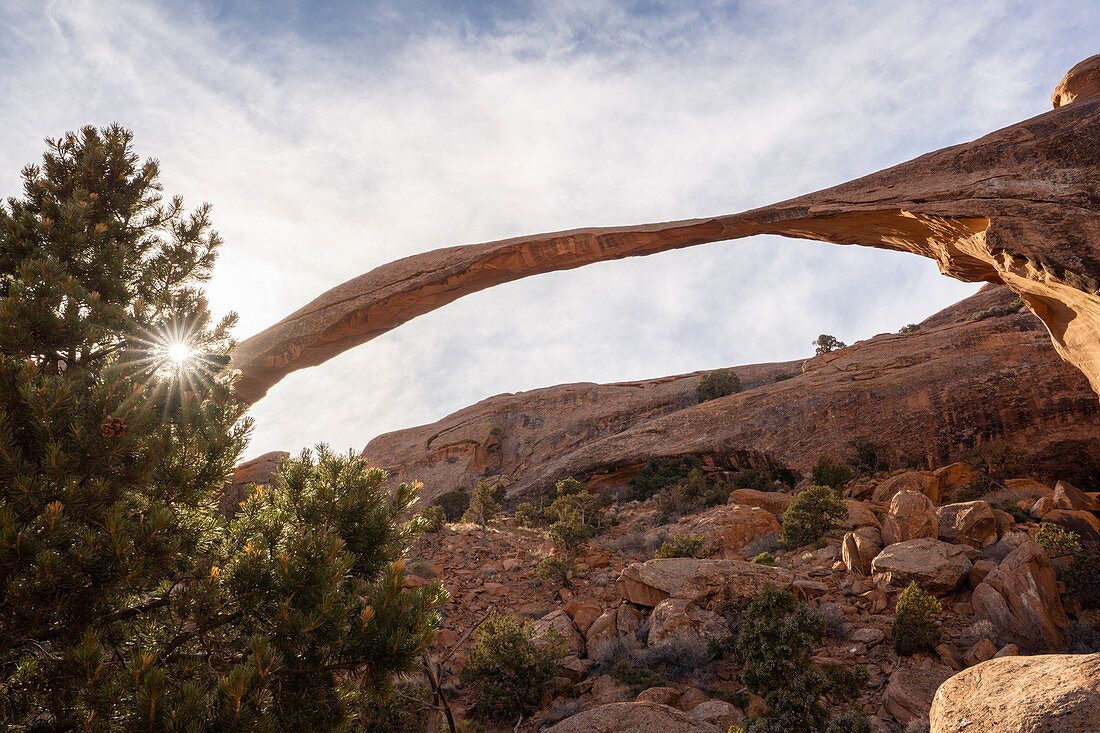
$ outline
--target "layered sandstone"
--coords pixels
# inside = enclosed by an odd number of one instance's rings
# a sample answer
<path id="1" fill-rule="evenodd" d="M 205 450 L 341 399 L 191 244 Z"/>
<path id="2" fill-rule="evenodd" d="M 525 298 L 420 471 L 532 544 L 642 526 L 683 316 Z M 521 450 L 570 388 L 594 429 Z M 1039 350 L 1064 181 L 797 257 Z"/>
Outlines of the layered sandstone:
<path id="1" fill-rule="evenodd" d="M 1100 450 L 1100 423 L 1097 402 L 1084 377 L 1054 354 L 1040 322 L 1026 311 L 974 320 L 977 314 L 1009 305 L 1014 297 L 1007 289 L 990 287 L 924 321 L 915 333 L 879 335 L 843 350 L 801 362 L 735 367 L 744 387 L 741 393 L 698 404 L 695 392 L 699 374 L 612 385 L 567 385 L 492 397 L 431 424 L 378 436 L 365 447 L 364 456 L 391 473 L 394 481 L 422 480 L 427 498 L 460 485 L 471 486 L 481 479 L 505 482 L 511 496 L 538 495 L 566 476 L 623 484 L 640 464 L 653 457 L 695 453 L 718 465 L 775 465 L 806 472 L 821 454 L 841 459 L 850 453 L 849 440 L 863 435 L 889 447 L 886 457 L 896 464 L 910 457 L 939 466 L 982 442 L 1001 437 L 1023 445 L 1054 468 Z M 776 376 L 793 373 L 795 377 L 776 382 Z"/>
<path id="2" fill-rule="evenodd" d="M 637 226 L 581 229 L 440 249 L 388 263 L 330 290 L 270 328 L 242 342 L 232 357 L 241 374 L 236 391 L 243 401 L 256 401 L 288 373 L 317 364 L 465 295 L 532 275 L 706 243 L 769 234 L 903 251 L 934 259 L 944 274 L 969 282 L 986 281 L 1007 284 L 1043 321 L 1058 352 L 1081 370 L 1100 393 L 1100 224 L 1096 206 L 1100 196 L 1100 107 L 1094 57 L 1072 69 L 1054 95 L 1054 110 L 964 144 L 949 147 L 839 186 L 739 214 Z"/>

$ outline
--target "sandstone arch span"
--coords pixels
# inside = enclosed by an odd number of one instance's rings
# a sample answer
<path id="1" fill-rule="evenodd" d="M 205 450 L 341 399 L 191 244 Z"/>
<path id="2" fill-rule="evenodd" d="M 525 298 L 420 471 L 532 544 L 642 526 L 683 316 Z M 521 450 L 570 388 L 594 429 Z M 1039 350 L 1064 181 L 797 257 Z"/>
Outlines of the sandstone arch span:
<path id="1" fill-rule="evenodd" d="M 388 263 L 334 288 L 266 330 L 240 343 L 232 359 L 241 376 L 236 387 L 240 399 L 253 403 L 290 372 L 318 364 L 462 296 L 523 277 L 610 260 L 762 234 L 770 234 L 910 252 L 936 260 L 944 274 L 966 281 L 1002 282 L 1021 296 L 1046 327 L 1058 352 L 1086 375 L 1094 391 L 1100 394 L 1100 54 L 1073 67 L 1051 97 L 1055 109 L 970 142 L 936 151 L 899 165 L 834 187 L 739 214 L 627 227 L 579 229 L 434 250 Z"/>

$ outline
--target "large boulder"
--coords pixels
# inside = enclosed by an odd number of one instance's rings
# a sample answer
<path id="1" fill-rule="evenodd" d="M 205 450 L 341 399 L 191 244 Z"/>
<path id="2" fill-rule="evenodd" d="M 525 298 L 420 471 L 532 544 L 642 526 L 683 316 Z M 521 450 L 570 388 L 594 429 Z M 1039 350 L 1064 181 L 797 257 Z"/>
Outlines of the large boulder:
<path id="1" fill-rule="evenodd" d="M 711 611 L 700 607 L 690 600 L 677 598 L 668 598 L 657 605 L 651 614 L 647 645 L 652 647 L 675 641 L 697 641 L 703 644 L 730 636 L 729 624 L 722 617 Z"/>
<path id="2" fill-rule="evenodd" d="M 1100 511 L 1100 501 L 1064 481 L 1058 481 L 1055 486 L 1054 493 L 1052 498 L 1055 508 L 1070 510 Z"/>
<path id="3" fill-rule="evenodd" d="M 889 504 L 894 495 L 901 491 L 913 491 L 926 495 L 934 504 L 940 500 L 940 485 L 939 480 L 931 471 L 907 471 L 883 480 L 875 489 L 872 495 L 872 501 L 881 504 Z"/>
<path id="4" fill-rule="evenodd" d="M 618 606 L 607 611 L 598 617 L 590 626 L 586 632 L 586 647 L 588 658 L 599 659 L 601 648 L 606 644 L 618 641 L 625 649 L 636 649 L 642 646 L 636 635 L 637 630 L 642 623 L 643 617 L 638 608 L 624 601 Z"/>
<path id="5" fill-rule="evenodd" d="M 780 527 L 775 515 L 768 511 L 754 506 L 735 504 L 727 504 L 685 517 L 664 531 L 672 535 L 681 534 L 688 535 L 699 534 L 706 538 L 710 554 L 729 560 L 744 555 L 740 551 L 759 537 L 770 534 L 778 534 Z"/>
<path id="6" fill-rule="evenodd" d="M 1009 656 L 993 659 L 958 673 L 942 684 L 934 697 L 930 711 L 931 733 L 1092 733 L 1100 729 L 1100 654 L 1077 655 L 1046 654 L 1033 656 Z"/>
<path id="7" fill-rule="evenodd" d="M 868 576 L 871 572 L 871 561 L 882 551 L 882 540 L 880 531 L 871 526 L 865 526 L 845 534 L 841 545 L 842 559 L 849 571 L 861 576 Z"/>
<path id="8" fill-rule="evenodd" d="M 730 493 L 727 503 L 758 507 L 779 517 L 785 512 L 791 501 L 791 495 L 783 492 L 763 491 L 752 489 L 736 489 Z"/>
<path id="9" fill-rule="evenodd" d="M 906 588 L 910 582 L 916 582 L 923 590 L 936 595 L 942 595 L 956 591 L 968 576 L 972 566 L 970 556 L 978 554 L 970 548 L 943 542 L 934 538 L 921 538 L 888 545 L 871 563 L 873 579 L 880 579 L 897 588 Z"/>
<path id="10" fill-rule="evenodd" d="M 936 538 L 938 530 L 936 509 L 932 500 L 925 494 L 909 490 L 901 490 L 894 495 L 890 501 L 889 510 L 882 523 L 882 533 L 884 544 L 889 545 L 900 542 L 927 537 Z"/>
<path id="11" fill-rule="evenodd" d="M 625 568 L 617 581 L 617 588 L 624 599 L 634 604 L 653 607 L 669 597 L 686 598 L 706 608 L 719 597 L 729 601 L 748 601 L 765 583 L 770 582 L 784 589 L 791 589 L 795 574 L 790 570 L 735 560 L 717 560 L 685 558 L 650 559 L 643 563 L 633 563 Z"/>
<path id="12" fill-rule="evenodd" d="M 967 463 L 957 462 L 936 469 L 933 473 L 939 481 L 941 500 L 952 496 L 961 488 L 970 484 L 975 476 L 973 469 Z"/>
<path id="13" fill-rule="evenodd" d="M 1050 560 L 1038 543 L 1027 541 L 1014 550 L 997 567 L 990 571 L 975 589 L 971 600 L 974 612 L 979 618 L 987 620 L 1003 634 L 1024 648 L 1039 646 L 1048 649 L 1062 649 L 1065 645 L 1065 632 L 1070 624 L 1060 600 L 1055 573 Z"/>
<path id="14" fill-rule="evenodd" d="M 566 719 L 547 729 L 545 733 L 619 733 L 624 730 L 633 733 L 722 733 L 722 729 L 669 706 L 650 702 L 620 702 L 598 706 Z"/>
<path id="15" fill-rule="evenodd" d="M 986 501 L 972 501 L 941 506 L 936 511 L 939 539 L 956 544 L 966 544 L 976 548 L 995 543 L 998 539 L 998 523 L 991 506 Z"/>
<path id="16" fill-rule="evenodd" d="M 877 516 L 868 503 L 852 499 L 847 499 L 846 502 L 848 509 L 848 518 L 841 524 L 848 529 L 854 529 L 865 526 L 880 528 L 880 522 Z"/>
<path id="17" fill-rule="evenodd" d="M 536 644 L 546 643 L 546 637 L 551 627 L 564 639 L 566 646 L 570 653 L 579 657 L 584 656 L 586 649 L 585 639 L 577 629 L 569 615 L 563 610 L 558 609 L 537 620 L 532 622 L 531 627 L 534 633 Z"/>
<path id="18" fill-rule="evenodd" d="M 882 703 L 887 713 L 903 726 L 926 717 L 936 691 L 954 672 L 951 668 L 924 656 L 906 658 L 890 676 L 889 681 L 883 694 Z"/>

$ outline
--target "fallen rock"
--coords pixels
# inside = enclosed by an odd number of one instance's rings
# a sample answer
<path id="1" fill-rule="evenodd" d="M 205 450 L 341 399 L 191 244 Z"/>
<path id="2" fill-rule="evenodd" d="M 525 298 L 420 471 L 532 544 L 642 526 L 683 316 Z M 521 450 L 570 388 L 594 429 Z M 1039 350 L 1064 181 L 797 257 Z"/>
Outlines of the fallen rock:
<path id="1" fill-rule="evenodd" d="M 585 602 L 571 601 L 565 605 L 564 610 L 571 618 L 578 631 L 582 634 L 586 634 L 588 630 L 595 621 L 602 614 L 602 610 L 599 604 L 591 602 Z"/>
<path id="2" fill-rule="evenodd" d="M 625 650 L 637 649 L 642 646 L 635 633 L 642 622 L 642 615 L 635 606 L 625 602 L 607 611 L 595 620 L 586 632 L 586 649 L 589 658 L 602 661 L 601 647 L 611 642 L 619 641 Z"/>
<path id="3" fill-rule="evenodd" d="M 794 575 L 790 570 L 734 560 L 717 560 L 686 558 L 652 559 L 643 563 L 633 563 L 624 569 L 615 585 L 624 599 L 638 605 L 654 607 L 666 598 L 673 597 L 691 599 L 704 608 L 720 594 L 727 600 L 749 600 L 765 583 L 770 582 L 785 590 L 792 587 Z"/>
<path id="4" fill-rule="evenodd" d="M 975 476 L 973 469 L 967 464 L 962 462 L 957 462 L 936 469 L 932 472 L 939 482 L 941 499 L 952 498 L 957 490 L 972 483 Z"/>
<path id="5" fill-rule="evenodd" d="M 696 640 L 705 645 L 709 641 L 723 639 L 731 634 L 728 623 L 714 612 L 701 608 L 690 600 L 678 598 L 668 598 L 657 605 L 651 615 L 647 645 L 653 647 L 671 642 Z"/>
<path id="6" fill-rule="evenodd" d="M 1033 656 L 1009 656 L 993 659 L 958 673 L 942 684 L 936 693 L 930 711 L 931 733 L 1090 733 L 1100 728 L 1100 654 L 1077 655 L 1046 654 Z"/>
<path id="7" fill-rule="evenodd" d="M 973 501 L 969 502 L 950 504 L 939 507 L 936 511 L 939 539 L 956 544 L 967 544 L 974 547 L 980 547 L 995 543 L 998 539 L 998 524 L 990 503 L 983 501 Z"/>
<path id="8" fill-rule="evenodd" d="M 942 595 L 955 591 L 967 577 L 973 565 L 964 546 L 951 544 L 932 538 L 921 538 L 888 545 L 872 562 L 872 578 L 883 581 L 896 588 L 906 588 L 910 582 L 916 582 L 923 590 L 936 595 Z"/>
<path id="9" fill-rule="evenodd" d="M 861 527 L 855 531 L 846 533 L 841 543 L 842 558 L 845 565 L 849 571 L 863 577 L 870 575 L 871 571 L 871 561 L 882 551 L 882 541 L 880 532 L 872 527 Z"/>
<path id="10" fill-rule="evenodd" d="M 987 558 L 981 558 L 976 560 L 969 574 L 968 579 L 971 588 L 976 588 L 988 575 L 997 565 L 997 563 Z"/>
<path id="11" fill-rule="evenodd" d="M 870 526 L 877 529 L 881 527 L 878 517 L 872 509 L 870 505 L 865 502 L 859 501 L 852 499 L 847 499 L 848 515 L 847 519 L 843 523 L 844 528 L 853 529 L 865 526 Z"/>
<path id="12" fill-rule="evenodd" d="M 937 690 L 953 673 L 949 667 L 934 661 L 929 656 L 905 659 L 899 668 L 890 675 L 889 682 L 883 695 L 882 703 L 887 712 L 899 723 L 904 726 L 915 720 L 927 717 L 929 709 Z"/>
<path id="13" fill-rule="evenodd" d="M 881 504 L 889 504 L 895 495 L 901 491 L 911 491 L 925 495 L 934 503 L 938 503 L 940 496 L 939 480 L 931 471 L 907 471 L 897 475 L 887 478 L 878 485 L 872 495 L 872 501 Z"/>
<path id="14" fill-rule="evenodd" d="M 976 616 L 992 623 L 997 630 L 1025 647 L 1041 646 L 1048 649 L 1062 649 L 1065 645 L 1065 632 L 1069 625 L 1058 591 L 1054 570 L 1044 550 L 1036 543 L 1028 541 L 1013 550 L 974 590 L 971 601 Z"/>
<path id="15" fill-rule="evenodd" d="M 1076 533 L 1080 536 L 1082 548 L 1088 553 L 1095 554 L 1100 553 L 1100 518 L 1088 511 L 1059 509 L 1057 508 L 1045 514 L 1042 518 L 1044 522 L 1051 522 Z"/>
<path id="16" fill-rule="evenodd" d="M 1100 511 L 1100 501 L 1064 481 L 1058 481 L 1055 486 L 1053 498 L 1053 502 L 1056 508 L 1070 510 Z"/>
<path id="17" fill-rule="evenodd" d="M 621 702 L 602 705 L 573 716 L 547 729 L 546 733 L 619 733 L 624 730 L 633 733 L 723 733 L 723 729 L 666 705 L 649 702 Z"/>
<path id="18" fill-rule="evenodd" d="M 732 726 L 742 723 L 745 719 L 745 715 L 740 709 L 729 703 L 721 700 L 708 700 L 694 707 L 690 712 L 692 717 L 716 726 L 721 730 L 727 730 Z"/>
<path id="19" fill-rule="evenodd" d="M 899 490 L 890 501 L 889 510 L 882 523 L 882 537 L 885 545 L 926 537 L 935 538 L 938 532 L 936 508 L 932 500 L 923 493 L 910 490 Z"/>
<path id="20" fill-rule="evenodd" d="M 995 644 L 987 638 L 983 638 L 968 650 L 964 658 L 967 666 L 972 666 L 991 659 L 997 654 L 998 650 Z"/>
<path id="21" fill-rule="evenodd" d="M 1032 503 L 1028 512 L 1031 517 L 1038 520 L 1042 519 L 1045 515 L 1057 508 L 1054 503 L 1053 498 L 1048 496 L 1044 496 L 1036 500 Z"/>
<path id="22" fill-rule="evenodd" d="M 764 491 L 752 489 L 737 489 L 731 492 L 727 503 L 758 507 L 776 516 L 780 516 L 785 512 L 791 501 L 792 496 L 784 492 Z"/>
<path id="23" fill-rule="evenodd" d="M 732 559 L 742 555 L 741 550 L 758 538 L 768 534 L 778 534 L 780 527 L 774 514 L 758 507 L 736 504 L 725 504 L 685 517 L 673 525 L 662 530 L 672 535 L 681 534 L 687 535 L 700 534 L 706 538 L 711 556 L 716 555 L 724 559 Z"/>
<path id="24" fill-rule="evenodd" d="M 547 633 L 550 628 L 555 629 L 564 639 L 567 649 L 573 654 L 579 657 L 584 656 L 586 651 L 585 639 L 580 633 L 567 613 L 560 609 L 532 622 L 531 627 L 533 631 L 536 644 L 545 643 Z"/>
<path id="25" fill-rule="evenodd" d="M 679 698 L 680 694 L 675 688 L 662 686 L 648 688 L 639 693 L 636 699 L 637 702 L 646 702 L 655 703 L 663 705 L 675 706 Z"/>

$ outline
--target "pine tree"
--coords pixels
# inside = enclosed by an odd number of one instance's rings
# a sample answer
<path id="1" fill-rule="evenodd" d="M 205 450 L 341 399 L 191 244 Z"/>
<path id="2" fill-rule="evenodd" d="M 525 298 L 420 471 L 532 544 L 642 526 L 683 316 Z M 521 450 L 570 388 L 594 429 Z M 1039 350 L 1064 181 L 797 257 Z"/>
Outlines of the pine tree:
<path id="1" fill-rule="evenodd" d="M 49 142 L 42 164 L 24 168 L 24 195 L 0 205 L 0 723 L 13 730 L 337 729 L 358 713 L 359 700 L 384 688 L 393 672 L 406 670 L 435 634 L 435 608 L 446 599 L 438 585 L 406 592 L 400 557 L 416 527 L 401 520 L 416 498 L 415 486 L 384 491 L 385 474 L 324 449 L 283 465 L 278 488 L 249 498 L 232 521 L 215 513 L 221 489 L 244 447 L 251 424 L 233 398 L 229 358 L 233 315 L 214 323 L 200 286 L 210 276 L 220 239 L 211 228 L 209 205 L 187 213 L 180 198 L 163 199 L 155 160 L 138 163 L 130 131 L 114 126 L 100 130 L 91 127 Z"/>

